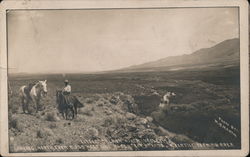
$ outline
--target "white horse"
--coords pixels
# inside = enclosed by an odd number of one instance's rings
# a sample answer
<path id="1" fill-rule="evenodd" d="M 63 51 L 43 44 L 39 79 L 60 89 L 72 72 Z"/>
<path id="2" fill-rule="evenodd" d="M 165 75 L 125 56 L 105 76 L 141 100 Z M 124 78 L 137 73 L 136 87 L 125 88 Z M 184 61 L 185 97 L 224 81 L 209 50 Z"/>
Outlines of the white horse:
<path id="1" fill-rule="evenodd" d="M 170 98 L 175 96 L 177 95 L 173 92 L 167 92 L 163 97 L 159 106 L 160 108 L 164 108 L 165 106 L 169 106 L 170 104 Z"/>
<path id="2" fill-rule="evenodd" d="M 37 83 L 28 85 L 29 86 L 25 85 L 20 88 L 20 95 L 22 107 L 24 114 L 26 109 L 29 113 L 28 106 L 31 101 L 35 104 L 36 108 L 36 112 L 38 112 L 40 106 L 40 102 L 41 98 L 46 96 L 47 92 L 47 80 L 43 81 L 38 81 Z"/>

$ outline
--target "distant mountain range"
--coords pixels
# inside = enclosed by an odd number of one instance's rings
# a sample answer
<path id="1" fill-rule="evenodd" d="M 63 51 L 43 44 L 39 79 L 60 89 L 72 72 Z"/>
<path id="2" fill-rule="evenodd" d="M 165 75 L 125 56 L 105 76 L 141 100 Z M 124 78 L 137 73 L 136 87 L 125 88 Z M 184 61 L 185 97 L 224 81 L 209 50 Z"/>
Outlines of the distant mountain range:
<path id="1" fill-rule="evenodd" d="M 226 40 L 212 47 L 208 48 L 201 49 L 192 53 L 193 54 L 187 54 L 179 56 L 173 56 L 164 58 L 156 61 L 148 62 L 143 64 L 132 66 L 118 70 L 116 71 L 119 72 L 126 72 L 147 71 L 163 71 L 167 70 L 174 71 L 172 70 L 190 69 L 218 67 L 218 66 L 223 67 L 239 65 L 240 57 L 240 42 L 238 38 L 236 38 L 232 39 Z"/>

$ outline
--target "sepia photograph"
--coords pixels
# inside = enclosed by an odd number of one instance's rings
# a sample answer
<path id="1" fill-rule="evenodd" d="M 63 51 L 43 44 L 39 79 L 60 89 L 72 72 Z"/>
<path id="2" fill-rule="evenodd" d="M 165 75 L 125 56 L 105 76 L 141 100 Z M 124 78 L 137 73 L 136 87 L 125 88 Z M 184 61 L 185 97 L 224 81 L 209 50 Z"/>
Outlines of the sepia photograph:
<path id="1" fill-rule="evenodd" d="M 161 152 L 221 150 L 243 150 L 242 120 L 243 108 L 247 107 L 243 97 L 248 99 L 248 91 L 243 89 L 242 72 L 248 69 L 243 54 L 248 58 L 248 51 L 243 52 L 241 34 L 241 18 L 239 6 L 209 6 L 185 7 L 116 7 L 76 8 L 10 9 L 6 10 L 6 110 L 6 133 L 9 153 L 31 153 L 35 155 L 42 153 L 79 152 L 104 152 Z M 248 75 L 246 85 L 248 89 Z"/>

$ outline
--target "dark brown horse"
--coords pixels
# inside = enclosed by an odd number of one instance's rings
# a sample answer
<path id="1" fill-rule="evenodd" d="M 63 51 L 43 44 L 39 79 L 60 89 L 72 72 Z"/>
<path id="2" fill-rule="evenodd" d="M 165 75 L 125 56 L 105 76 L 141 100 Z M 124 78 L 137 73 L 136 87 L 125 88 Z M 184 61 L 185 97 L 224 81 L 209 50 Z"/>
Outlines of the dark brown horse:
<path id="1" fill-rule="evenodd" d="M 78 106 L 80 108 L 85 106 L 78 100 L 76 96 L 72 95 L 64 95 L 62 91 L 58 90 L 57 92 L 56 90 L 56 101 L 58 105 L 58 109 L 61 114 L 62 114 L 63 118 L 68 119 L 74 119 L 77 115 L 77 110 Z"/>

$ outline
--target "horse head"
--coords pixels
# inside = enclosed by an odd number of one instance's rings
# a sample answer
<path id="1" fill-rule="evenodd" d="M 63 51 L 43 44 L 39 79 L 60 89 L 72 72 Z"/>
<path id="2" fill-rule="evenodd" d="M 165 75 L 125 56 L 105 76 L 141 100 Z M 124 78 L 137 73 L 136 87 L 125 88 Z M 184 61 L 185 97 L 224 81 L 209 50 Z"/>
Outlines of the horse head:
<path id="1" fill-rule="evenodd" d="M 41 91 L 42 96 L 46 96 L 47 94 L 47 80 L 43 81 L 39 81 L 39 83 Z"/>
<path id="2" fill-rule="evenodd" d="M 177 95 L 173 92 L 171 92 L 171 96 L 175 96 Z"/>
<path id="3" fill-rule="evenodd" d="M 168 92 L 164 95 L 169 98 L 172 97 L 176 96 L 177 95 L 173 92 Z"/>
<path id="4" fill-rule="evenodd" d="M 57 90 L 56 93 L 56 100 L 57 104 L 60 104 L 62 99 L 62 91 L 61 90 Z"/>

